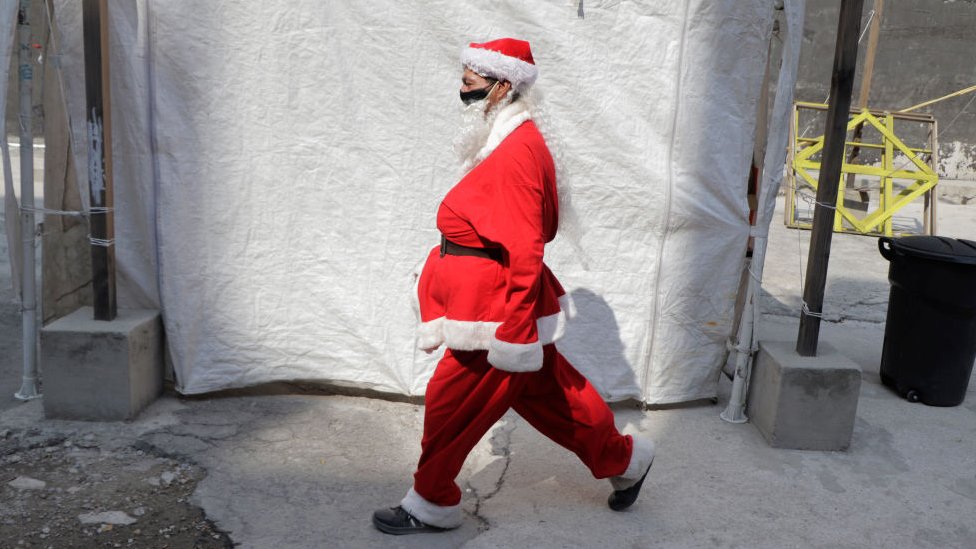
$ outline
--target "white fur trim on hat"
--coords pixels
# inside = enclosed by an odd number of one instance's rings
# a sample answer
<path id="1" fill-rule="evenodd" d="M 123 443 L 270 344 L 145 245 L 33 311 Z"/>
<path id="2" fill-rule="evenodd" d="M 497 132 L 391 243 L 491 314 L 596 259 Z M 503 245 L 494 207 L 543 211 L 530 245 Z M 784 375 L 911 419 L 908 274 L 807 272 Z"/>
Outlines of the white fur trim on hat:
<path id="1" fill-rule="evenodd" d="M 481 75 L 510 82 L 516 91 L 521 92 L 533 84 L 538 76 L 538 70 L 535 65 L 514 57 L 509 56 L 490 49 L 466 47 L 461 54 L 461 63 Z"/>
<path id="2" fill-rule="evenodd" d="M 633 442 L 631 458 L 627 468 L 621 475 L 613 477 L 609 479 L 614 490 L 623 490 L 629 488 L 639 481 L 653 461 L 655 454 L 655 446 L 653 441 L 648 438 L 641 438 L 631 435 Z"/>
<path id="3" fill-rule="evenodd" d="M 439 506 L 427 500 L 420 495 L 411 487 L 401 502 L 401 507 L 419 520 L 429 525 L 444 528 L 458 528 L 462 522 L 461 504 L 450 506 Z"/>

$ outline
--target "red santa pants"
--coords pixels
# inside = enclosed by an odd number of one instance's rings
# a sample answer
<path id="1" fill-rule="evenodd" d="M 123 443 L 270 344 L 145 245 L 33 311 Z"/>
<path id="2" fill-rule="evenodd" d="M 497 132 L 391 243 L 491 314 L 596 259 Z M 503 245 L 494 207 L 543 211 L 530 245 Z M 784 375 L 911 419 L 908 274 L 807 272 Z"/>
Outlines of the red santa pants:
<path id="1" fill-rule="evenodd" d="M 487 351 L 446 351 L 427 387 L 422 452 L 415 476 L 414 490 L 429 502 L 439 506 L 459 505 L 462 492 L 454 481 L 467 455 L 493 424 L 511 408 L 543 434 L 576 454 L 598 479 L 621 475 L 628 468 L 634 443 L 629 435 L 621 435 L 616 429 L 612 412 L 590 383 L 558 352 L 553 344 L 545 345 L 543 366 L 540 371 L 515 373 L 495 369 L 487 362 Z"/>

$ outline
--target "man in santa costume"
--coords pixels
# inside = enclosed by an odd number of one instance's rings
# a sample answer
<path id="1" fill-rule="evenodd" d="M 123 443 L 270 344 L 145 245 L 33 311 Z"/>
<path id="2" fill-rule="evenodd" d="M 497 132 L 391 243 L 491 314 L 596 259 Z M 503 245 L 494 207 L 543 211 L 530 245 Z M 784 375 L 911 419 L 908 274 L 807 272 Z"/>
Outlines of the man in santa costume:
<path id="1" fill-rule="evenodd" d="M 613 488 L 608 503 L 614 511 L 632 506 L 654 459 L 654 442 L 618 433 L 612 412 L 590 383 L 559 353 L 553 343 L 563 335 L 566 319 L 573 314 L 572 301 L 543 261 L 544 246 L 556 236 L 559 215 L 555 165 L 542 135 L 533 120 L 527 95 L 538 74 L 528 42 L 507 38 L 482 43 L 471 43 L 460 55 L 464 69 L 460 94 L 469 119 L 456 145 L 462 158 L 464 177 L 446 194 L 437 211 L 437 226 L 442 234 L 441 245 L 430 251 L 416 289 L 420 307 L 419 347 L 431 353 L 443 344 L 447 348 L 427 386 L 422 450 L 413 485 L 397 507 L 375 511 L 372 522 L 381 531 L 392 534 L 441 531 L 461 525 L 461 492 L 455 480 L 467 455 L 488 430 L 510 407 L 548 438 L 574 452 L 597 478 L 609 478 Z"/>

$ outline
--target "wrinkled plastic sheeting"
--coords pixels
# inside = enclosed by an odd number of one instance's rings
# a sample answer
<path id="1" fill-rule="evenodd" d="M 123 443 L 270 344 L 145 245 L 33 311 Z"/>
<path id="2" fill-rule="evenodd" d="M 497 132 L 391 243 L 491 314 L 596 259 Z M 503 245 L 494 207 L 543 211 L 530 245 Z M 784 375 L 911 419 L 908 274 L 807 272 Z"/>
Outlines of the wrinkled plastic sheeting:
<path id="1" fill-rule="evenodd" d="M 4 188 L 4 226 L 6 237 L 6 245 L 11 271 L 11 280 L 15 295 L 20 297 L 23 259 L 20 212 L 19 205 L 15 192 L 10 165 L 10 155 L 8 142 L 5 134 L 0 140 L 0 147 L 2 147 Z M 6 106 L 9 90 L 11 58 L 17 25 L 18 3 L 11 1 L 0 4 L 0 105 Z M 0 111 L 0 127 L 6 128 L 6 117 L 7 109 L 3 107 Z"/>
<path id="2" fill-rule="evenodd" d="M 765 156 L 762 183 L 760 188 L 757 225 L 763 233 L 767 233 L 774 214 L 776 200 L 784 175 L 783 167 L 786 161 L 789 135 L 789 129 L 791 124 L 795 82 L 797 77 L 805 11 L 805 0 L 785 0 L 784 13 L 785 28 L 781 28 L 781 36 L 783 40 L 782 60 L 778 77 L 774 103 L 769 126 L 768 142 Z"/>
<path id="3" fill-rule="evenodd" d="M 541 75 L 537 87 L 546 94 L 551 141 L 576 210 L 588 271 L 564 235 L 548 248 L 547 261 L 576 299 L 580 315 L 559 347 L 610 401 L 634 397 L 655 404 L 715 396 L 748 235 L 746 192 L 758 101 L 772 21 L 772 5 L 765 1 L 586 2 L 586 19 L 578 18 L 576 2 L 539 2 L 502 5 L 440 1 L 136 2 L 110 5 L 119 290 L 121 306 L 161 305 L 180 392 L 192 394 L 277 380 L 322 380 L 411 395 L 422 394 L 437 359 L 414 349 L 415 318 L 410 302 L 414 266 L 439 239 L 434 225 L 437 203 L 458 177 L 450 146 L 458 118 L 459 50 L 469 41 L 512 35 L 530 40 Z M 63 64 L 75 132 L 84 127 L 80 3 L 58 3 L 64 46 Z"/>

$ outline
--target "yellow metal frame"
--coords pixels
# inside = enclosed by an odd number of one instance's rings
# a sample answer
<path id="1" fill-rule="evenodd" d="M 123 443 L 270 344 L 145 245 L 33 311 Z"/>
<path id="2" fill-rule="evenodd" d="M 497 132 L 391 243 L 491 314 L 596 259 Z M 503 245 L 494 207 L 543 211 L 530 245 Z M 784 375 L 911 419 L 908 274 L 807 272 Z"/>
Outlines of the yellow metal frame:
<path id="1" fill-rule="evenodd" d="M 882 143 L 871 143 L 860 141 L 846 141 L 845 146 L 845 161 L 842 166 L 841 183 L 847 174 L 878 176 L 880 180 L 879 207 L 862 218 L 858 217 L 844 206 L 844 192 L 838 193 L 834 231 L 860 234 L 894 236 L 892 217 L 897 211 L 921 196 L 925 196 L 924 221 L 924 232 L 932 235 L 935 231 L 935 211 L 934 188 L 939 181 L 935 168 L 937 160 L 936 124 L 933 116 L 863 109 L 859 112 L 853 112 L 847 127 L 849 133 L 859 125 L 871 126 L 880 133 Z M 809 172 L 820 170 L 821 163 L 810 159 L 824 148 L 824 137 L 809 138 L 799 137 L 799 117 L 801 109 L 826 110 L 826 104 L 796 102 L 794 106 L 788 163 L 786 225 L 795 228 L 810 228 L 811 224 L 797 220 L 797 179 L 816 190 L 819 181 Z M 913 148 L 906 145 L 895 133 L 895 121 L 900 119 L 930 124 L 927 148 Z M 874 166 L 846 162 L 849 157 L 847 146 L 881 150 L 881 166 Z M 906 187 L 895 194 L 893 183 L 895 179 L 911 181 Z M 894 156 L 897 152 L 908 160 L 894 167 Z M 920 155 L 929 155 L 927 162 Z"/>

